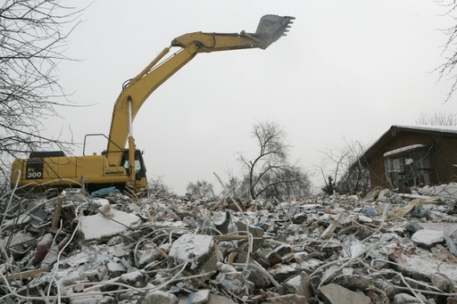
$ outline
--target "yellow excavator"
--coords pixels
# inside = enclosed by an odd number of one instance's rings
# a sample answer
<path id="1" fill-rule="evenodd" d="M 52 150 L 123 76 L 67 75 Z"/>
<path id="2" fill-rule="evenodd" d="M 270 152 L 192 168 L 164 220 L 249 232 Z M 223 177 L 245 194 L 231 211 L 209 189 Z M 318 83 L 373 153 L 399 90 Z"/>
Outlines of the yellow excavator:
<path id="1" fill-rule="evenodd" d="M 115 103 L 108 141 L 107 149 L 100 155 L 85 155 L 83 148 L 83 156 L 68 156 L 62 151 L 35 151 L 31 152 L 28 159 L 16 159 L 12 165 L 11 182 L 12 187 L 24 190 L 58 188 L 83 187 L 90 192 L 104 188 L 113 187 L 123 190 L 127 188 L 135 194 L 144 191 L 147 186 L 146 170 L 141 151 L 136 148 L 132 130 L 132 123 L 139 110 L 150 94 L 199 53 L 206 53 L 229 50 L 258 48 L 265 49 L 270 45 L 288 32 L 294 18 L 271 15 L 265 15 L 261 19 L 255 33 L 231 33 L 227 34 L 195 32 L 178 37 L 173 40 L 170 47 L 165 48 L 145 69 L 125 85 Z M 172 47 L 181 48 L 177 52 L 164 59 Z M 85 137 L 99 134 L 91 134 Z"/>

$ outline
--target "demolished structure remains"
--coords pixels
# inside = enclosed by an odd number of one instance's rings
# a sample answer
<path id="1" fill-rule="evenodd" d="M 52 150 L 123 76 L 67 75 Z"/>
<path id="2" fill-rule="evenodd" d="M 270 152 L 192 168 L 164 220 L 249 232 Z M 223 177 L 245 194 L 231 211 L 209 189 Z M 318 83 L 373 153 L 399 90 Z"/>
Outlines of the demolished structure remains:
<path id="1" fill-rule="evenodd" d="M 409 187 L 416 187 L 426 185 L 436 185 L 453 182 L 457 181 L 457 155 L 456 151 L 457 143 L 457 126 L 434 126 L 422 125 L 414 126 L 394 125 L 386 132 L 370 147 L 365 152 L 361 159 L 364 166 L 369 167 L 371 188 L 378 187 L 394 189 L 404 186 Z"/>
<path id="2" fill-rule="evenodd" d="M 398 194 L 386 189 L 375 189 L 363 198 L 356 196 L 318 196 L 311 198 L 292 198 L 284 201 L 272 200 L 244 201 L 237 197 L 199 198 L 151 193 L 145 198 L 132 198 L 115 191 L 107 191 L 98 196 L 91 196 L 80 190 L 68 189 L 53 197 L 19 198 L 13 193 L 2 198 L 5 209 L 1 223 L 1 303 L 9 303 L 277 303 L 457 303 L 455 287 L 457 280 L 457 218 L 454 207 L 457 196 L 457 183 L 435 187 L 418 188 L 411 194 Z"/>

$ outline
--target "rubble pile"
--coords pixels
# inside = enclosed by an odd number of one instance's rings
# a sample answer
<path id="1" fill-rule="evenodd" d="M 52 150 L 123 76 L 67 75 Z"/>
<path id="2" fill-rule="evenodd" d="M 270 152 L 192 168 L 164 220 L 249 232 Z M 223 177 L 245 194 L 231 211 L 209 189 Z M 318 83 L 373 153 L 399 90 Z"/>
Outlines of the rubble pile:
<path id="1" fill-rule="evenodd" d="M 341 195 L 283 199 L 245 201 L 230 196 L 216 199 L 151 195 L 140 199 L 113 192 L 94 197 L 73 189 L 64 191 L 54 198 L 40 197 L 28 199 L 11 195 L 2 199 L 3 214 L 0 229 L 1 244 L 0 303 L 143 303 L 147 304 L 198 303 L 222 304 L 233 303 L 457 303 L 456 285 L 457 281 L 457 218 L 454 207 L 457 197 L 457 184 L 421 188 L 409 194 L 398 194 L 385 189 L 374 189 L 366 197 Z"/>

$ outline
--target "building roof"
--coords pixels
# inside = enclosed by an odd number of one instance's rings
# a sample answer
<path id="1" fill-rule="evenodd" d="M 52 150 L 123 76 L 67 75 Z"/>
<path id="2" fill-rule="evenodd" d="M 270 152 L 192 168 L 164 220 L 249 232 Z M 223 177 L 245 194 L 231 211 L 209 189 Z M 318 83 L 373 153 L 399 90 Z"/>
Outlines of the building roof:
<path id="1" fill-rule="evenodd" d="M 385 133 L 366 150 L 364 154 L 364 158 L 367 159 L 374 155 L 380 146 L 384 144 L 399 132 L 407 132 L 429 134 L 445 134 L 449 136 L 457 136 L 457 126 L 448 126 L 426 125 L 392 125 Z"/>
<path id="2" fill-rule="evenodd" d="M 457 126 L 449 126 L 427 125 L 392 125 L 391 130 L 393 129 L 410 131 L 419 132 L 444 133 L 457 134 Z"/>

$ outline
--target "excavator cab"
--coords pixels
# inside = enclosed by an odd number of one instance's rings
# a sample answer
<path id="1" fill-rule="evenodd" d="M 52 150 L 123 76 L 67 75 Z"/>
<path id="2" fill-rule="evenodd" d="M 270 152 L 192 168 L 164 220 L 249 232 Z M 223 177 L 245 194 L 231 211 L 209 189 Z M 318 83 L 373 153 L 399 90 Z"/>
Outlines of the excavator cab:
<path id="1" fill-rule="evenodd" d="M 135 179 L 136 181 L 140 181 L 143 179 L 147 180 L 146 179 L 146 168 L 141 151 L 137 149 L 136 151 L 135 149 Z M 129 161 L 129 151 L 130 150 L 126 149 L 123 151 L 118 151 L 123 154 L 122 155 L 121 160 L 119 166 L 124 167 L 126 171 L 126 176 L 130 175 L 131 165 Z M 101 154 L 106 157 L 107 152 L 105 149 Z M 113 153 L 115 152 L 110 152 Z"/>
<path id="2" fill-rule="evenodd" d="M 135 180 L 137 181 L 141 181 L 141 179 L 146 178 L 146 169 L 142 155 L 141 151 L 136 149 L 135 154 Z M 122 157 L 121 163 L 120 165 L 124 167 L 126 170 L 127 175 L 130 175 L 131 166 L 129 160 L 129 151 L 125 150 Z"/>

